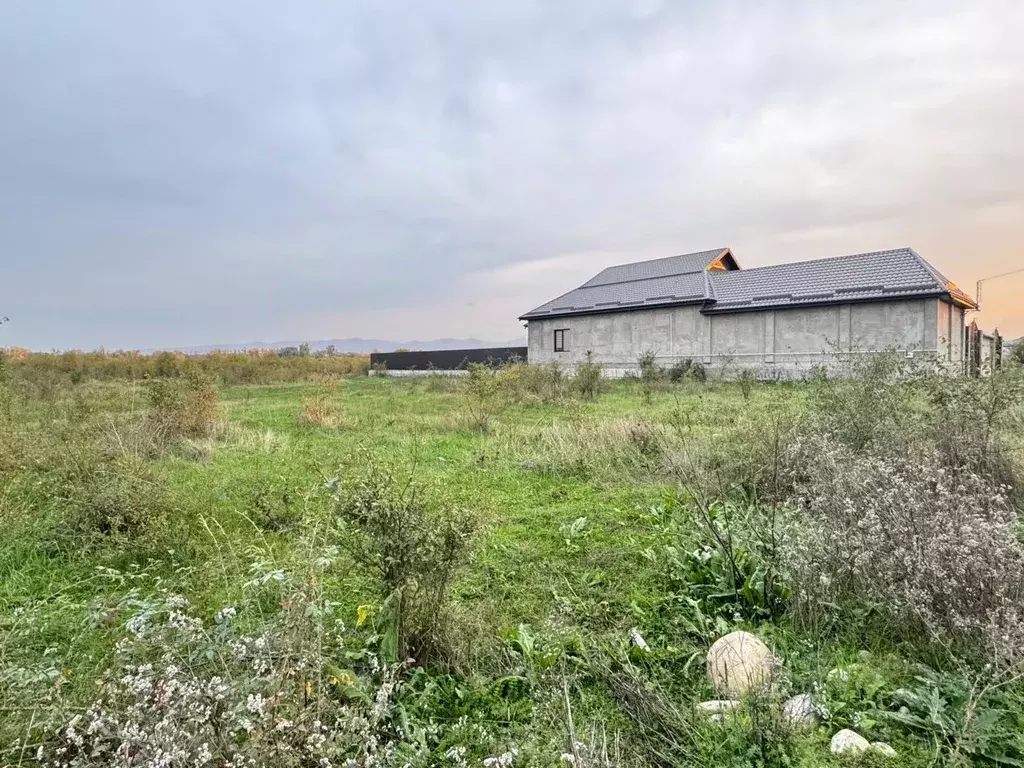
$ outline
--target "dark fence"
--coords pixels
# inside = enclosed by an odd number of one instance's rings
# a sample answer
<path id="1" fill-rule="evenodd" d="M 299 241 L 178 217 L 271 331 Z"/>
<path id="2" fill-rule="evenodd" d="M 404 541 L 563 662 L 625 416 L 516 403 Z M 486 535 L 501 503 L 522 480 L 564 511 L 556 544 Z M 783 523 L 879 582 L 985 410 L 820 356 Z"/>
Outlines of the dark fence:
<path id="1" fill-rule="evenodd" d="M 501 347 L 497 348 L 450 350 L 413 351 L 382 353 L 372 353 L 370 357 L 371 369 L 385 369 L 396 371 L 421 370 L 456 370 L 465 369 L 469 363 L 480 363 L 495 366 L 515 360 L 527 361 L 527 347 Z"/>

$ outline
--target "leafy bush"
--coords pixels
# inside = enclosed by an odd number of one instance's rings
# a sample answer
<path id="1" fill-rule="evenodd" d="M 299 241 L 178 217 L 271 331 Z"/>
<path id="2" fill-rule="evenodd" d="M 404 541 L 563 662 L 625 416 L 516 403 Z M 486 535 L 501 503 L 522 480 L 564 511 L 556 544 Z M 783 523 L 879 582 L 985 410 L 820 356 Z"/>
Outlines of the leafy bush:
<path id="1" fill-rule="evenodd" d="M 514 403 L 559 402 L 568 395 L 570 382 L 561 366 L 557 362 L 546 365 L 530 364 L 522 362 L 514 362 L 501 366 L 496 375 L 503 400 Z"/>
<path id="2" fill-rule="evenodd" d="M 490 432 L 492 418 L 502 405 L 501 398 L 500 382 L 497 371 L 483 364 L 471 362 L 468 366 L 469 375 L 465 377 L 464 392 L 464 412 L 472 428 L 480 432 Z"/>
<path id="3" fill-rule="evenodd" d="M 918 410 L 914 404 L 910 378 L 914 371 L 893 351 L 865 357 L 853 365 L 848 378 L 831 378 L 817 375 L 811 382 L 809 405 L 814 430 L 831 436 L 854 451 L 871 450 L 901 452 L 904 446 L 912 445 L 919 431 L 915 420 Z"/>
<path id="4" fill-rule="evenodd" d="M 1024 337 L 1016 341 L 1010 348 L 1008 358 L 1011 363 L 1020 366 L 1024 366 Z"/>
<path id="5" fill-rule="evenodd" d="M 653 351 L 645 351 L 638 357 L 637 362 L 639 373 L 639 377 L 645 402 L 649 405 L 654 391 L 662 380 L 664 373 L 663 369 L 656 364 L 656 353 Z"/>
<path id="6" fill-rule="evenodd" d="M 767 563 L 765 557 L 743 544 L 730 542 L 728 547 L 704 545 L 694 550 L 681 550 L 675 547 L 667 548 L 670 578 L 676 589 L 699 600 L 708 614 L 725 616 L 729 618 L 766 619 L 779 613 L 789 595 L 788 589 L 781 582 L 774 566 Z"/>
<path id="7" fill-rule="evenodd" d="M 691 373 L 693 365 L 693 361 L 687 357 L 676 362 L 669 368 L 668 373 L 669 380 L 674 383 L 678 383 L 688 378 Z"/>
<path id="8" fill-rule="evenodd" d="M 431 506 L 423 495 L 423 488 L 410 477 L 399 481 L 393 471 L 370 459 L 362 473 L 341 485 L 334 484 L 334 513 L 339 529 L 338 544 L 375 575 L 387 625 L 384 654 L 394 660 L 416 658 L 420 662 L 452 663 L 448 636 L 450 616 L 447 598 L 451 582 L 467 557 L 469 543 L 475 529 L 474 518 L 463 510 L 445 506 Z"/>
<path id="9" fill-rule="evenodd" d="M 1012 420 L 1024 403 L 1024 368 L 1006 368 L 986 377 L 947 376 L 939 375 L 926 379 L 924 385 L 929 405 L 927 438 L 935 447 L 944 465 L 953 468 L 965 467 L 999 484 L 1014 488 L 1018 486 L 1018 471 L 1011 457 L 1012 451 L 1007 435 L 1012 433 Z"/>
<path id="10" fill-rule="evenodd" d="M 960 676 L 920 667 L 911 683 L 893 692 L 893 710 L 881 713 L 886 720 L 906 727 L 935 743 L 944 765 L 956 766 L 982 763 L 986 764 L 1019 765 L 1024 741 L 1015 723 L 1006 721 L 996 704 L 996 688 L 992 686 L 978 686 Z M 1008 749 L 1016 753 L 1012 756 L 1006 754 Z"/>
<path id="11" fill-rule="evenodd" d="M 593 360 L 593 355 L 591 351 L 587 351 L 585 360 L 577 365 L 573 381 L 576 391 L 585 399 L 594 399 L 599 393 L 603 377 L 603 368 Z"/>
<path id="12" fill-rule="evenodd" d="M 1004 489 L 967 469 L 951 470 L 934 454 L 899 459 L 858 454 L 846 446 L 817 439 L 798 444 L 790 459 L 797 473 L 796 494 L 804 513 L 803 524 L 794 527 L 788 559 L 795 596 L 809 608 L 869 602 L 884 613 L 922 628 L 928 636 L 940 642 L 980 640 L 990 657 L 1006 662 L 1020 659 L 1024 646 L 1024 550 L 1016 534 L 1017 520 Z"/>
<path id="13" fill-rule="evenodd" d="M 70 515 L 65 520 L 66 532 L 78 537 L 98 534 L 134 538 L 165 523 L 170 509 L 160 478 L 153 466 L 143 458 L 134 454 L 124 454 L 107 461 L 97 459 L 88 466 L 79 467 L 77 472 L 65 477 L 65 496 Z"/>
<path id="14" fill-rule="evenodd" d="M 148 395 L 150 408 L 149 420 L 155 434 L 162 440 L 171 440 L 182 437 L 199 438 L 211 436 L 220 423 L 217 385 L 212 378 L 193 372 L 181 379 L 165 379 L 153 381 L 149 386 Z"/>

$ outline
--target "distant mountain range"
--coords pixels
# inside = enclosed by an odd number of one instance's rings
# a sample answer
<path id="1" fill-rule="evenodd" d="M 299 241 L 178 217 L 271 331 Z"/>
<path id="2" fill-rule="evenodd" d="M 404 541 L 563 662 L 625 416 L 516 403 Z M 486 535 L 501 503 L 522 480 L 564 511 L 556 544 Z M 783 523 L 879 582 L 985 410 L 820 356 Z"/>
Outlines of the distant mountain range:
<path id="1" fill-rule="evenodd" d="M 526 346 L 526 338 L 501 341 L 488 341 L 476 339 L 458 339 L 448 338 L 429 340 L 396 341 L 380 339 L 346 338 L 309 341 L 284 341 L 268 342 L 258 341 L 242 343 L 168 347 L 144 350 L 144 352 L 175 351 L 187 354 L 204 354 L 214 350 L 233 351 L 241 351 L 249 349 L 278 349 L 290 347 L 298 347 L 304 343 L 308 343 L 312 351 L 323 351 L 332 346 L 339 353 L 391 352 L 397 349 L 420 350 L 447 350 Z"/>

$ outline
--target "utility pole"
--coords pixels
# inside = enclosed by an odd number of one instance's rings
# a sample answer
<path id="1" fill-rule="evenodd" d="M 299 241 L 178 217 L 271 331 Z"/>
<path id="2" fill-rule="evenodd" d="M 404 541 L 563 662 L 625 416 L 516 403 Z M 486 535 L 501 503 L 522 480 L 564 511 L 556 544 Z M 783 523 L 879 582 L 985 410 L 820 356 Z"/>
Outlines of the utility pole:
<path id="1" fill-rule="evenodd" d="M 1024 273 L 1024 268 L 1021 268 L 980 279 L 976 283 L 976 303 L 980 310 L 983 283 L 991 280 L 1017 274 Z"/>

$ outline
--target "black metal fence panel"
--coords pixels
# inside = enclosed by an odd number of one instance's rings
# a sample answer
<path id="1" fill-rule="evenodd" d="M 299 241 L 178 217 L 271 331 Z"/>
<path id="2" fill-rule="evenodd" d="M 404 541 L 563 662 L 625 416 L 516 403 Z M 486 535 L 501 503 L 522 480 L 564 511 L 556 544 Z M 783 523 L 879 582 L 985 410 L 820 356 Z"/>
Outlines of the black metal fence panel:
<path id="1" fill-rule="evenodd" d="M 527 358 L 527 347 L 501 347 L 495 348 L 448 350 L 409 351 L 371 354 L 370 359 L 371 369 L 400 371 L 415 370 L 458 370 L 465 369 L 469 363 L 479 363 L 496 367 L 502 364 L 518 360 L 525 362 Z"/>

